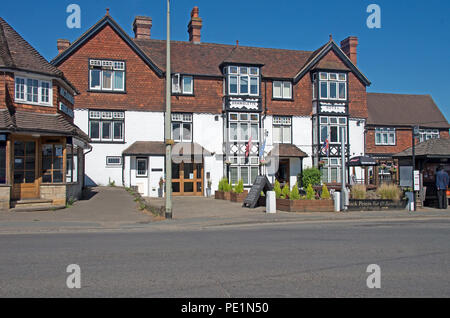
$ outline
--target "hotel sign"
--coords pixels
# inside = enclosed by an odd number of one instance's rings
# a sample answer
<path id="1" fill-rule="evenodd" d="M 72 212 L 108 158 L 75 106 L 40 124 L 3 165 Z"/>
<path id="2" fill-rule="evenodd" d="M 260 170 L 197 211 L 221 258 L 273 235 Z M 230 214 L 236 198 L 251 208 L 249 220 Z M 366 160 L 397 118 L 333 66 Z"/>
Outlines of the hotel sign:
<path id="1" fill-rule="evenodd" d="M 231 97 L 227 99 L 226 105 L 228 110 L 245 110 L 260 111 L 260 100 L 256 98 L 233 98 Z"/>
<path id="2" fill-rule="evenodd" d="M 343 103 L 320 103 L 320 112 L 323 113 L 334 113 L 345 114 L 346 112 L 346 105 Z"/>

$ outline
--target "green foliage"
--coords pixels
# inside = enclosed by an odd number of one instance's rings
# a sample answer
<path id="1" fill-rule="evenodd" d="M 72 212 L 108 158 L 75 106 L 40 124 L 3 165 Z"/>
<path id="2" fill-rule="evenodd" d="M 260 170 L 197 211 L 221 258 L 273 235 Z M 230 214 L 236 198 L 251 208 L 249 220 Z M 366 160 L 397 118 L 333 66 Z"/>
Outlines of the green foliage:
<path id="1" fill-rule="evenodd" d="M 306 193 L 306 199 L 309 200 L 315 200 L 315 192 L 311 184 L 312 183 L 310 183 L 307 188 Z"/>
<path id="2" fill-rule="evenodd" d="M 326 185 L 324 184 L 322 187 L 321 199 L 326 200 L 332 199 L 331 198 L 330 194 Z"/>
<path id="3" fill-rule="evenodd" d="M 218 191 L 224 192 L 228 185 L 228 179 L 225 177 L 223 178 L 219 181 L 218 187 Z"/>
<path id="4" fill-rule="evenodd" d="M 281 198 L 284 199 L 289 199 L 290 195 L 290 188 L 288 183 L 286 183 L 286 184 L 283 188 L 281 192 Z"/>
<path id="5" fill-rule="evenodd" d="M 309 185 L 320 185 L 321 179 L 321 174 L 319 169 L 312 167 L 314 168 L 308 168 L 303 170 L 302 177 L 302 183 L 304 188 L 308 188 Z"/>
<path id="6" fill-rule="evenodd" d="M 112 182 L 110 178 L 109 177 L 108 185 L 109 187 L 113 187 L 117 186 L 115 185 L 115 181 L 113 180 Z"/>
<path id="7" fill-rule="evenodd" d="M 354 199 L 362 200 L 366 199 L 367 194 L 367 190 L 365 185 L 359 184 L 357 185 L 353 185 L 351 189 L 351 198 Z"/>
<path id="8" fill-rule="evenodd" d="M 281 194 L 282 192 L 280 184 L 278 180 L 276 180 L 274 185 L 274 189 L 276 196 L 277 199 L 281 198 Z"/>
<path id="9" fill-rule="evenodd" d="M 233 192 L 237 193 L 240 194 L 238 193 L 243 193 L 244 191 L 244 186 L 243 181 L 244 180 L 240 179 L 237 185 L 233 188 Z"/>
<path id="10" fill-rule="evenodd" d="M 299 200 L 301 199 L 298 188 L 298 183 L 295 183 L 294 187 L 293 187 L 291 192 L 290 195 L 290 200 Z"/>

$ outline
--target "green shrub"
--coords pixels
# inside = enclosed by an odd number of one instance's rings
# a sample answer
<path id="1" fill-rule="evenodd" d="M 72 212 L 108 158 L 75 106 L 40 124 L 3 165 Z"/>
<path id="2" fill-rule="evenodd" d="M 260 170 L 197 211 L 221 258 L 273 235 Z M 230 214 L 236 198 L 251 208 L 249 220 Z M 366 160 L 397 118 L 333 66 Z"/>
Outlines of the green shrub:
<path id="1" fill-rule="evenodd" d="M 356 185 L 352 186 L 351 191 L 351 195 L 352 199 L 357 199 L 361 200 L 366 199 L 367 194 L 367 190 L 365 185 L 359 184 L 360 185 Z"/>
<path id="2" fill-rule="evenodd" d="M 309 184 L 306 191 L 306 199 L 309 200 L 315 200 L 315 196 L 316 194 L 311 184 Z"/>
<path id="3" fill-rule="evenodd" d="M 294 187 L 293 187 L 291 192 L 290 195 L 290 200 L 299 200 L 301 199 L 298 188 L 298 183 L 295 183 Z"/>
<path id="4" fill-rule="evenodd" d="M 243 181 L 244 180 L 240 179 L 237 185 L 233 188 L 233 192 L 237 193 L 240 194 L 238 193 L 243 193 L 244 191 L 244 186 Z"/>
<path id="5" fill-rule="evenodd" d="M 286 184 L 283 188 L 281 194 L 281 198 L 284 199 L 289 199 L 290 195 L 290 188 L 288 183 L 286 183 Z"/>
<path id="6" fill-rule="evenodd" d="M 326 200 L 332 199 L 331 198 L 331 197 L 327 187 L 324 183 L 322 187 L 321 199 Z"/>
<path id="7" fill-rule="evenodd" d="M 282 190 L 280 184 L 278 180 L 276 180 L 274 185 L 274 189 L 276 196 L 277 199 L 281 198 L 281 194 Z"/>
<path id="8" fill-rule="evenodd" d="M 312 167 L 314 168 L 308 168 L 304 170 L 303 171 L 302 176 L 302 180 L 303 188 L 308 188 L 309 185 L 315 186 L 316 185 L 320 185 L 321 179 L 321 174 L 319 169 Z"/>
<path id="9" fill-rule="evenodd" d="M 224 192 L 231 192 L 233 187 L 232 187 L 231 183 L 226 180 L 224 183 Z"/>
<path id="10" fill-rule="evenodd" d="M 402 195 L 402 191 L 397 185 L 393 184 L 383 184 L 377 189 L 376 193 L 383 199 L 390 200 L 399 201 Z"/>

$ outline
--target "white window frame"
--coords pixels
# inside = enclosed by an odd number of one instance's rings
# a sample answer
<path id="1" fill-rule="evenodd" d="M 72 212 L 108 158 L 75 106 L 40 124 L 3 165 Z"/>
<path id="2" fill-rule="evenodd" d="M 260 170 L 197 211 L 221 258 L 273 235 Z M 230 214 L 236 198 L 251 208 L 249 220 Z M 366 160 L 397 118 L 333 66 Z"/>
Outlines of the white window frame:
<path id="1" fill-rule="evenodd" d="M 331 183 L 331 170 L 333 169 L 337 169 L 337 178 L 336 183 L 340 183 L 341 181 L 341 168 L 342 170 L 341 163 L 341 159 L 339 158 L 324 158 L 320 159 L 326 163 L 321 167 L 321 179 L 323 175 L 323 170 L 327 170 L 327 180 L 321 180 L 325 183 Z"/>
<path id="2" fill-rule="evenodd" d="M 125 113 L 117 111 L 103 111 L 89 110 L 89 136 L 92 141 L 99 142 L 125 142 Z M 99 122 L 99 138 L 92 138 L 91 133 L 91 123 L 95 122 Z M 114 127 L 116 123 L 121 123 L 122 127 L 122 138 L 115 138 L 114 133 Z M 103 123 L 110 123 L 110 138 L 103 138 Z"/>
<path id="3" fill-rule="evenodd" d="M 260 75 L 259 77 L 260 72 L 258 67 L 233 66 L 227 66 L 225 69 L 225 73 L 227 74 L 228 88 L 228 95 L 259 96 L 260 94 Z M 247 93 L 241 93 L 241 78 L 247 78 Z M 237 91 L 234 93 L 231 92 L 231 78 L 236 76 L 237 87 Z M 257 80 L 257 93 L 251 93 L 251 84 L 252 80 Z M 236 72 L 231 71 L 236 68 Z"/>
<path id="4" fill-rule="evenodd" d="M 231 164 L 230 169 L 234 168 L 237 169 L 237 181 L 238 183 L 240 179 L 244 179 L 242 177 L 242 168 L 244 168 L 248 169 L 247 174 L 247 180 L 250 182 L 244 182 L 244 186 L 248 186 L 252 185 L 251 174 L 252 168 L 257 168 L 258 170 L 257 174 L 259 174 L 259 158 L 255 156 L 251 156 L 248 158 L 248 162 L 246 165 L 244 162 L 246 158 L 244 157 L 229 157 L 228 160 L 230 160 Z M 230 171 L 230 181 L 233 185 L 238 184 L 233 182 L 235 180 L 231 180 L 231 169 Z"/>
<path id="5" fill-rule="evenodd" d="M 347 117 L 329 116 L 320 116 L 319 127 L 319 140 L 321 145 L 323 144 L 322 127 L 327 127 L 327 134 L 326 139 L 328 139 L 329 143 L 332 144 L 340 144 L 341 142 L 341 129 L 339 128 L 343 127 L 344 129 L 345 139 L 345 143 L 348 143 L 347 121 Z M 337 127 L 337 136 L 338 140 L 336 141 L 331 141 L 330 135 L 331 127 Z M 343 123 L 341 123 L 341 120 L 343 120 Z M 335 118 L 335 123 L 334 121 Z"/>
<path id="6" fill-rule="evenodd" d="M 347 100 L 348 85 L 347 84 L 347 73 L 329 72 L 319 72 L 318 89 L 318 99 L 335 100 Z M 331 83 L 336 83 L 336 98 L 331 98 Z M 343 98 L 339 97 L 340 88 L 341 83 L 345 85 L 344 89 L 345 93 Z M 322 97 L 323 88 L 322 90 L 322 84 L 326 84 L 326 97 Z M 313 80 L 313 97 L 315 93 L 314 83 L 316 82 L 316 77 Z"/>
<path id="7" fill-rule="evenodd" d="M 439 139 L 440 137 L 440 133 L 438 129 L 420 129 L 419 132 L 419 139 L 421 143 L 430 139 Z"/>
<path id="8" fill-rule="evenodd" d="M 249 137 L 252 136 L 252 142 L 259 142 L 260 129 L 259 120 L 259 114 L 255 113 L 229 113 L 229 124 L 233 123 L 237 124 L 237 140 L 231 139 L 231 129 L 228 129 L 228 137 L 230 142 L 248 142 L 250 138 L 244 139 L 241 134 L 242 129 L 240 128 L 246 124 L 248 131 Z M 252 125 L 256 124 L 258 127 L 258 135 L 256 139 L 252 135 Z M 231 119 L 232 115 L 236 115 L 238 119 Z M 247 114 L 247 119 L 241 119 Z"/>
<path id="9" fill-rule="evenodd" d="M 147 177 L 148 175 L 148 158 L 138 157 L 136 159 L 136 177 Z M 139 165 L 139 161 L 144 161 L 145 163 L 145 174 L 140 174 L 139 171 L 138 167 Z"/>
<path id="10" fill-rule="evenodd" d="M 395 146 L 396 144 L 396 129 L 394 128 L 388 128 L 384 127 L 382 128 L 375 128 L 375 145 L 380 146 Z M 393 142 L 389 141 L 390 134 L 393 134 Z M 387 136 L 386 137 L 387 142 L 382 141 L 384 140 L 383 136 Z M 377 136 L 380 136 L 380 141 L 378 142 L 377 140 Z"/>
<path id="11" fill-rule="evenodd" d="M 187 113 L 188 114 L 180 113 L 172 113 L 171 124 L 171 135 L 173 140 L 179 142 L 192 142 L 193 140 L 193 114 Z M 174 139 L 174 124 L 179 124 L 180 126 L 180 138 L 178 139 Z M 184 125 L 190 125 L 190 139 L 185 139 L 183 133 L 184 129 Z"/>
<path id="12" fill-rule="evenodd" d="M 194 77 L 191 75 L 183 75 L 178 73 L 172 75 L 171 86 L 171 93 L 174 94 L 193 95 L 194 87 Z M 190 90 L 186 90 L 184 83 L 185 78 L 190 78 L 191 80 L 191 88 Z"/>
<path id="13" fill-rule="evenodd" d="M 273 119 L 273 143 L 288 144 L 292 144 L 292 117 L 284 116 L 274 116 Z M 275 134 L 275 128 L 279 128 L 281 130 L 280 135 L 281 140 L 275 140 L 276 135 Z M 284 128 L 289 126 L 289 140 L 285 140 Z"/>
<path id="14" fill-rule="evenodd" d="M 114 167 L 118 167 L 122 166 L 123 162 L 122 164 L 122 157 L 120 156 L 107 156 L 106 159 L 106 166 Z M 119 159 L 119 163 L 111 163 L 109 160 L 112 159 Z"/>
<path id="15" fill-rule="evenodd" d="M 15 75 L 14 84 L 14 99 L 16 103 L 28 104 L 42 106 L 53 107 L 53 91 L 52 80 L 47 79 L 43 79 L 38 77 L 26 75 Z M 37 102 L 27 100 L 28 80 L 37 81 Z M 44 95 L 48 97 L 48 102 L 43 101 L 44 94 L 43 93 L 43 84 L 48 85 L 48 95 Z M 23 98 L 19 96 L 17 90 L 18 86 L 17 79 L 23 80 L 23 84 L 20 84 L 20 86 L 23 90 L 20 95 L 23 94 Z"/>
<path id="16" fill-rule="evenodd" d="M 95 60 L 90 60 L 89 67 L 89 90 L 95 91 L 110 92 L 125 92 L 126 72 L 126 62 L 124 61 Z M 111 72 L 111 87 L 104 87 L 104 72 Z M 99 85 L 95 86 L 92 85 L 92 75 L 93 71 L 98 71 L 100 76 L 99 81 Z M 123 74 L 122 79 L 122 88 L 115 88 L 116 78 L 116 73 L 119 72 Z"/>
<path id="17" fill-rule="evenodd" d="M 274 99 L 292 99 L 292 82 L 288 81 L 274 81 L 273 84 L 272 90 Z M 280 84 L 280 95 L 278 96 L 275 95 L 275 86 L 276 84 Z M 285 96 L 284 91 L 286 87 L 289 87 L 289 95 L 287 96 Z"/>

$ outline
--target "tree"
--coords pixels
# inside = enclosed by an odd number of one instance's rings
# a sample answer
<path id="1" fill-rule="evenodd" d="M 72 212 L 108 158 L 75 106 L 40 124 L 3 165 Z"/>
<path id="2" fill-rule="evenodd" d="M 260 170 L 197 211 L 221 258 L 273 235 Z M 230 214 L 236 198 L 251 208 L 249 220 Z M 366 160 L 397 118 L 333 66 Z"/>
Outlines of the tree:
<path id="1" fill-rule="evenodd" d="M 326 185 L 324 184 L 322 187 L 321 199 L 328 200 L 331 198 L 330 195 L 330 194 Z"/>
<path id="2" fill-rule="evenodd" d="M 295 183 L 294 187 L 293 187 L 291 192 L 290 195 L 290 199 L 293 200 L 300 200 L 300 196 L 298 188 L 298 183 Z"/>

